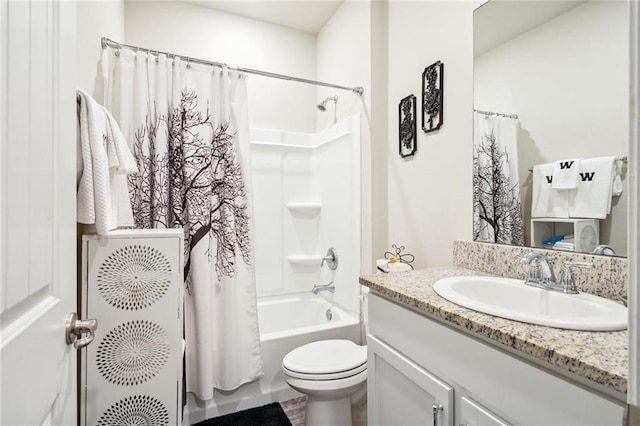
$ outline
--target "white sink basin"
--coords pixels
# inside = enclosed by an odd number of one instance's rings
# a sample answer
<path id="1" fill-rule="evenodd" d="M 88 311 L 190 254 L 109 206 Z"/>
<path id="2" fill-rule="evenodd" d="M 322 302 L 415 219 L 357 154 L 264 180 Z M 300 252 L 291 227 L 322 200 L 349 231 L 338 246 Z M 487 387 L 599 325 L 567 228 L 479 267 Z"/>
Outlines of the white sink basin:
<path id="1" fill-rule="evenodd" d="M 523 280 L 493 277 L 469 276 L 458 276 L 439 280 L 434 285 L 435 292 L 449 301 L 473 310 L 517 321 L 565 329 L 593 331 L 603 331 L 626 330 L 628 321 L 628 312 L 626 307 L 607 299 L 584 293 L 572 295 L 537 288 L 525 285 Z"/>

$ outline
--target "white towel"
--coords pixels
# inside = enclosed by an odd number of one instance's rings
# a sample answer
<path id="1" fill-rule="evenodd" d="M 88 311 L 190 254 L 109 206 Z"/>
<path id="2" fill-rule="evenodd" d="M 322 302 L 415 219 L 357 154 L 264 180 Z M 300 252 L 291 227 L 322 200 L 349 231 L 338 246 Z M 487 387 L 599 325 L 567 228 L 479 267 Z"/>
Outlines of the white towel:
<path id="1" fill-rule="evenodd" d="M 617 197 L 621 195 L 623 191 L 621 175 L 619 161 L 621 161 L 622 160 L 617 160 L 615 161 L 614 162 L 614 175 L 612 187 L 612 196 L 616 196 Z"/>
<path id="2" fill-rule="evenodd" d="M 554 244 L 553 247 L 554 250 L 571 251 L 575 251 L 575 243 L 559 243 L 561 242 Z"/>
<path id="3" fill-rule="evenodd" d="M 77 89 L 79 104 L 79 122 L 80 144 L 82 155 L 82 172 L 77 191 L 77 222 L 85 224 L 95 224 L 97 233 L 102 235 L 119 226 L 133 226 L 133 220 L 126 178 L 127 173 L 137 172 L 135 161 L 114 118 L 88 94 L 81 89 Z"/>
<path id="4" fill-rule="evenodd" d="M 552 189 L 577 189 L 579 173 L 579 167 L 580 159 L 568 159 L 554 162 L 554 166 L 552 182 Z"/>
<path id="5" fill-rule="evenodd" d="M 576 190 L 571 192 L 570 201 L 570 217 L 581 218 L 586 218 L 605 219 L 611 210 L 612 189 L 614 181 L 614 169 L 615 157 L 610 156 L 580 160 L 579 179 L 580 181 Z"/>
<path id="6" fill-rule="evenodd" d="M 531 217 L 569 218 L 569 193 L 574 191 L 558 190 L 552 188 L 554 164 L 543 164 L 534 166 L 532 176 L 533 183 L 532 188 L 532 210 Z"/>

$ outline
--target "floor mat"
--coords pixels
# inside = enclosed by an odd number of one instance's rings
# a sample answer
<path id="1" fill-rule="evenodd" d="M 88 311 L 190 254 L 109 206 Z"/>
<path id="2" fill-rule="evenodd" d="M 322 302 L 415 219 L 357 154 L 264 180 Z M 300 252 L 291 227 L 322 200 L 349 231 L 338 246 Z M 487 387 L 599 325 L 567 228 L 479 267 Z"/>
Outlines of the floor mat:
<path id="1" fill-rule="evenodd" d="M 246 410 L 206 420 L 198 423 L 193 426 L 271 426 L 290 426 L 292 425 L 279 403 L 275 402 L 267 405 Z"/>

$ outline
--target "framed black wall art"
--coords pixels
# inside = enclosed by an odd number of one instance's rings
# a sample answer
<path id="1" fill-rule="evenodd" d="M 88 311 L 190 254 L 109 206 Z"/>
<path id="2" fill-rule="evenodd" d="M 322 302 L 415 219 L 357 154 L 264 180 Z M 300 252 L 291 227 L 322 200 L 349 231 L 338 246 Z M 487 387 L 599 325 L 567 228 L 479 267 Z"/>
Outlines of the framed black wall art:
<path id="1" fill-rule="evenodd" d="M 416 97 L 413 95 L 409 95 L 401 100 L 399 104 L 399 153 L 401 157 L 413 156 L 417 149 L 416 142 L 417 125 L 416 112 Z"/>
<path id="2" fill-rule="evenodd" d="M 425 68 L 422 77 L 422 125 L 423 131 L 427 133 L 438 130 L 443 123 L 443 91 L 444 87 L 443 80 L 444 75 L 443 70 L 444 64 L 439 61 Z"/>

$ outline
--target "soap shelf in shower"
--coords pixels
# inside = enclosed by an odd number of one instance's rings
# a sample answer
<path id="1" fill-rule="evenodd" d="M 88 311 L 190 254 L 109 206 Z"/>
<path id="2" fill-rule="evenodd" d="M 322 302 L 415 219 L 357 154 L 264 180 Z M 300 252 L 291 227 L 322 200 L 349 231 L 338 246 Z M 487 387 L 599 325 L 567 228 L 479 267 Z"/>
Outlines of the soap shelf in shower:
<path id="1" fill-rule="evenodd" d="M 321 207 L 321 202 L 288 202 L 287 207 L 291 214 L 295 216 L 307 218 L 312 218 L 316 216 L 320 213 Z"/>
<path id="2" fill-rule="evenodd" d="M 289 262 L 292 266 L 304 267 L 308 268 L 315 267 L 319 267 L 322 259 L 321 255 L 311 255 L 296 254 L 292 255 L 288 255 L 287 258 Z"/>

